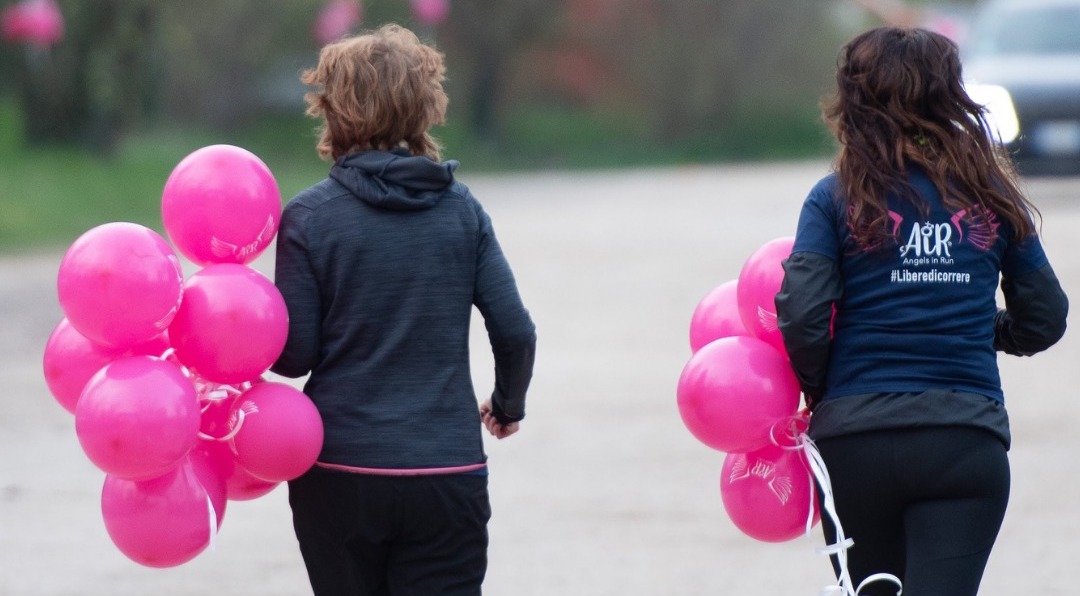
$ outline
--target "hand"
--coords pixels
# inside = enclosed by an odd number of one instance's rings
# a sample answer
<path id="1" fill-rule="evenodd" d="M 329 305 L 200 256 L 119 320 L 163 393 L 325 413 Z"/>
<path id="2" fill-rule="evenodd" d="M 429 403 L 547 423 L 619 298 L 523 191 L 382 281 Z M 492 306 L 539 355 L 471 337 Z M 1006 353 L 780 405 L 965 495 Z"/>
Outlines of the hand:
<path id="1" fill-rule="evenodd" d="M 515 434 L 520 428 L 520 422 L 514 422 L 507 424 L 501 424 L 492 413 L 492 408 L 490 399 L 480 404 L 480 412 L 482 422 L 490 434 L 500 440 Z"/>

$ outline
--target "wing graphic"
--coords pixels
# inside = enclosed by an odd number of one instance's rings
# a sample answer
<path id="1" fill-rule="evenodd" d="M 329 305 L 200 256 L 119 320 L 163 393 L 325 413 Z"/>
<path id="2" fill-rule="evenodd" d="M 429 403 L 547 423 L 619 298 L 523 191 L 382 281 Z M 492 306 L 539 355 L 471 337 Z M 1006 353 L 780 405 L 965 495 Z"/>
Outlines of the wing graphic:
<path id="1" fill-rule="evenodd" d="M 980 205 L 976 205 L 971 208 L 959 211 L 951 218 L 951 222 L 960 235 L 959 240 L 963 240 L 966 226 L 968 242 L 983 251 L 989 250 L 997 240 L 998 236 L 997 231 L 1000 225 L 997 215 L 992 211 Z"/>
<path id="2" fill-rule="evenodd" d="M 731 483 L 749 477 L 747 456 L 741 455 L 734 459 L 731 471 L 729 475 L 728 482 Z"/>
<path id="3" fill-rule="evenodd" d="M 758 317 L 759 323 L 764 330 L 768 332 L 772 332 L 778 330 L 778 316 L 777 314 L 759 306 L 758 309 Z"/>
<path id="4" fill-rule="evenodd" d="M 792 494 L 793 490 L 792 479 L 788 476 L 777 476 L 771 480 L 768 484 L 771 491 L 778 499 L 782 505 L 786 505 Z"/>
<path id="5" fill-rule="evenodd" d="M 267 218 L 263 226 L 253 241 L 243 246 L 239 246 L 235 244 L 227 242 L 216 237 L 212 237 L 210 241 L 210 248 L 212 254 L 219 258 L 224 257 L 232 257 L 240 259 L 242 261 L 268 243 L 268 239 L 274 234 L 274 219 L 272 215 Z"/>

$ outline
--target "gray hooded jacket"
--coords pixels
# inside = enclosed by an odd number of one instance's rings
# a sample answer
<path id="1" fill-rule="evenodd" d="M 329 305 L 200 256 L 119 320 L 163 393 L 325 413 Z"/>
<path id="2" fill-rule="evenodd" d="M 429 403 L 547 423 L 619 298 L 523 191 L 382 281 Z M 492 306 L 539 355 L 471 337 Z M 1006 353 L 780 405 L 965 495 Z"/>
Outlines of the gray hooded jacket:
<path id="1" fill-rule="evenodd" d="M 322 415 L 326 435 L 319 462 L 354 467 L 402 470 L 470 466 L 484 461 L 477 402 L 471 379 L 468 340 L 473 305 L 484 318 L 495 361 L 494 412 L 504 423 L 521 419 L 534 361 L 535 327 L 521 300 L 514 278 L 495 236 L 490 219 L 468 188 L 454 179 L 455 162 L 439 163 L 403 152 L 364 151 L 339 158 L 327 179 L 296 195 L 285 208 L 278 233 L 275 281 L 287 304 L 290 321 L 287 344 L 271 371 L 291 378 L 310 374 L 304 388 Z"/>

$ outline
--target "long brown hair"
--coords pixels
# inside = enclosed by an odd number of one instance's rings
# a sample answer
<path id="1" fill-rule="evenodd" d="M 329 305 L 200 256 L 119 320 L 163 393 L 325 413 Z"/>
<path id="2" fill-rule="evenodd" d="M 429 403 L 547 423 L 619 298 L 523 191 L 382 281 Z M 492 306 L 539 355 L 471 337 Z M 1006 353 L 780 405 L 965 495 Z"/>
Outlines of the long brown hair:
<path id="1" fill-rule="evenodd" d="M 333 159 L 359 150 L 390 150 L 404 146 L 413 154 L 426 156 L 436 161 L 440 160 L 440 145 L 429 133 L 430 126 L 444 123 L 448 100 L 442 86 L 446 73 L 442 53 L 422 43 L 414 33 L 398 25 L 390 24 L 373 31 L 331 43 L 321 50 L 317 66 L 302 73 L 302 82 L 317 89 L 305 95 L 308 115 L 323 119 L 317 149 L 321 157 Z"/>
<path id="2" fill-rule="evenodd" d="M 839 52 L 836 95 L 824 106 L 823 114 L 842 146 L 835 166 L 848 204 L 849 224 L 859 247 L 874 247 L 891 237 L 886 199 L 891 192 L 925 209 L 907 178 L 907 168 L 913 164 L 925 171 L 942 195 L 946 207 L 954 212 L 978 206 L 988 210 L 1010 223 L 1018 240 L 1035 233 L 1033 217 L 1039 213 L 1019 189 L 1011 160 L 991 137 L 984 107 L 971 100 L 962 84 L 961 66 L 956 45 L 946 37 L 922 28 L 880 27 L 855 37 Z"/>

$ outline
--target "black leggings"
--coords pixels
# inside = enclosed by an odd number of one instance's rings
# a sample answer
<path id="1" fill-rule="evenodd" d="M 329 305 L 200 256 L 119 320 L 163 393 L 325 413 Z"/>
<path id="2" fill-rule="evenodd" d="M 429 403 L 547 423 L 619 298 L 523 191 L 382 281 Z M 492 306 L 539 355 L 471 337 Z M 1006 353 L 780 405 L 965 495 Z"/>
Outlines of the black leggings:
<path id="1" fill-rule="evenodd" d="M 491 514 L 486 475 L 458 474 L 415 476 L 380 476 L 331 471 L 317 467 L 289 484 L 289 499 L 297 538 L 315 596 L 479 596 L 487 565 L 487 524 Z"/>
<path id="2" fill-rule="evenodd" d="M 1009 495 L 1010 473 L 1005 445 L 992 434 L 973 427 L 929 427 L 868 432 L 819 440 L 817 444 L 830 475 L 838 517 L 846 535 L 855 542 L 848 552 L 848 570 L 856 587 L 864 577 L 880 572 L 893 574 L 903 581 L 903 596 L 975 596 L 1004 516 Z M 896 586 L 888 581 L 868 585 L 861 594 L 895 596 Z M 835 525 L 823 513 L 822 526 L 827 543 L 835 539 Z M 832 562 L 838 574 L 836 557 Z"/>

